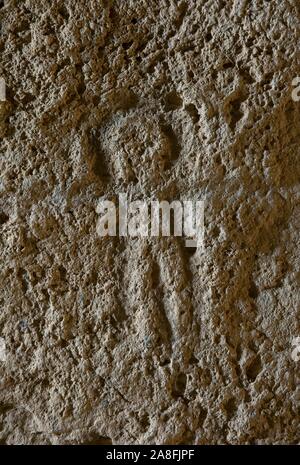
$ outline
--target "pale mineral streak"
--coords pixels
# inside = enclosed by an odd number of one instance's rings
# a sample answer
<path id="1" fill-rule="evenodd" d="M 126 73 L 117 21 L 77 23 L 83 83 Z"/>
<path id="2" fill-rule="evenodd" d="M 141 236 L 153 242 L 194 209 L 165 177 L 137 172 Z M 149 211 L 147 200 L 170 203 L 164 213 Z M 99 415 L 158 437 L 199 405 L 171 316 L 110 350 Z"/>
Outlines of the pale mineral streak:
<path id="1" fill-rule="evenodd" d="M 299 184 L 300 102 L 292 99 L 293 81 L 299 74 L 299 0 L 114 0 L 1 0 L 0 77 L 5 80 L 5 97 L 0 100 L 0 336 L 5 347 L 0 360 L 0 443 L 7 444 L 289 444 L 299 443 L 299 361 L 292 343 L 299 338 Z M 96 232 L 98 199 L 115 199 L 120 192 L 128 192 L 135 201 L 155 197 L 162 200 L 205 198 L 205 250 L 187 249 L 182 238 L 99 237 Z"/>

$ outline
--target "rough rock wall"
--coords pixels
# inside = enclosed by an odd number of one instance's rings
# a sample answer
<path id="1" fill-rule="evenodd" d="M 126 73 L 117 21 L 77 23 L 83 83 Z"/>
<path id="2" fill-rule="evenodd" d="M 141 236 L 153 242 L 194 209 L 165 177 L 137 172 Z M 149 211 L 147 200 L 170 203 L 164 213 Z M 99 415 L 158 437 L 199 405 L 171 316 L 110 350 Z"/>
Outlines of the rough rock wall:
<path id="1" fill-rule="evenodd" d="M 300 0 L 112 0 L 1 0 L 0 5 L 1 34 L 0 43 L 1 62 L 0 75 L 6 80 L 7 100 L 0 103 L 0 290 L 0 335 L 6 342 L 7 360 L 0 363 L 1 380 L 0 439 L 6 444 L 134 444 L 262 444 L 299 442 L 299 363 L 291 357 L 291 340 L 299 335 L 299 182 L 300 104 L 291 99 L 292 79 L 299 74 L 298 56 Z M 160 199 L 205 198 L 205 251 L 187 249 L 182 238 L 143 238 L 97 237 L 97 199 L 114 197 L 120 192 L 128 192 L 135 199 L 149 198 L 155 193 Z"/>

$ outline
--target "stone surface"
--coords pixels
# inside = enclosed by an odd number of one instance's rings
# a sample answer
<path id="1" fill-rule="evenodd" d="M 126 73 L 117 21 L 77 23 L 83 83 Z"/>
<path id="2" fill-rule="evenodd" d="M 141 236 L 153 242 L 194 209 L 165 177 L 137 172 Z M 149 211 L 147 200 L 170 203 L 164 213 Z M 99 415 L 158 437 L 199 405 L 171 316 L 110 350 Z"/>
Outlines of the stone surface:
<path id="1" fill-rule="evenodd" d="M 0 290 L 0 335 L 6 342 L 7 360 L 1 363 L 0 443 L 11 444 L 290 444 L 299 442 L 299 364 L 291 356 L 291 340 L 299 335 L 299 183 L 300 103 L 291 100 L 292 79 L 300 73 L 298 57 L 300 8 L 298 0 L 190 0 L 182 1 L 160 0 L 1 0 L 0 5 L 1 35 L 1 74 L 6 80 L 8 101 L 0 102 Z M 188 199 L 198 196 L 205 199 L 205 251 L 190 252 L 181 238 L 99 238 L 96 233 L 98 198 L 112 198 L 120 192 L 128 192 L 133 198 Z"/>

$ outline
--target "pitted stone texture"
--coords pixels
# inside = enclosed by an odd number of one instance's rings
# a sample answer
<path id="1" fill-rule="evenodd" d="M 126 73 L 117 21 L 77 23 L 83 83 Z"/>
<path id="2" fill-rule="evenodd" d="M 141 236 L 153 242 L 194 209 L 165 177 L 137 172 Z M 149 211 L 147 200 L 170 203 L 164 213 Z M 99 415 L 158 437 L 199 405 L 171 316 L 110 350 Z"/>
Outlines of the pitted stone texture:
<path id="1" fill-rule="evenodd" d="M 290 444 L 299 442 L 299 364 L 292 359 L 291 340 L 299 335 L 299 183 L 300 105 L 291 99 L 293 78 L 300 73 L 297 55 L 300 10 L 298 0 L 185 0 L 88 0 L 5 0 L 0 4 L 1 36 L 1 73 L 7 84 L 7 102 L 0 102 L 0 214 L 1 292 L 0 333 L 7 345 L 7 361 L 0 364 L 1 378 L 0 441 L 7 444 Z M 166 200 L 205 198 L 205 251 L 190 252 L 180 238 L 133 239 L 97 237 L 96 231 L 98 198 L 114 199 L 121 192 L 127 192 L 133 200 L 155 198 Z"/>

